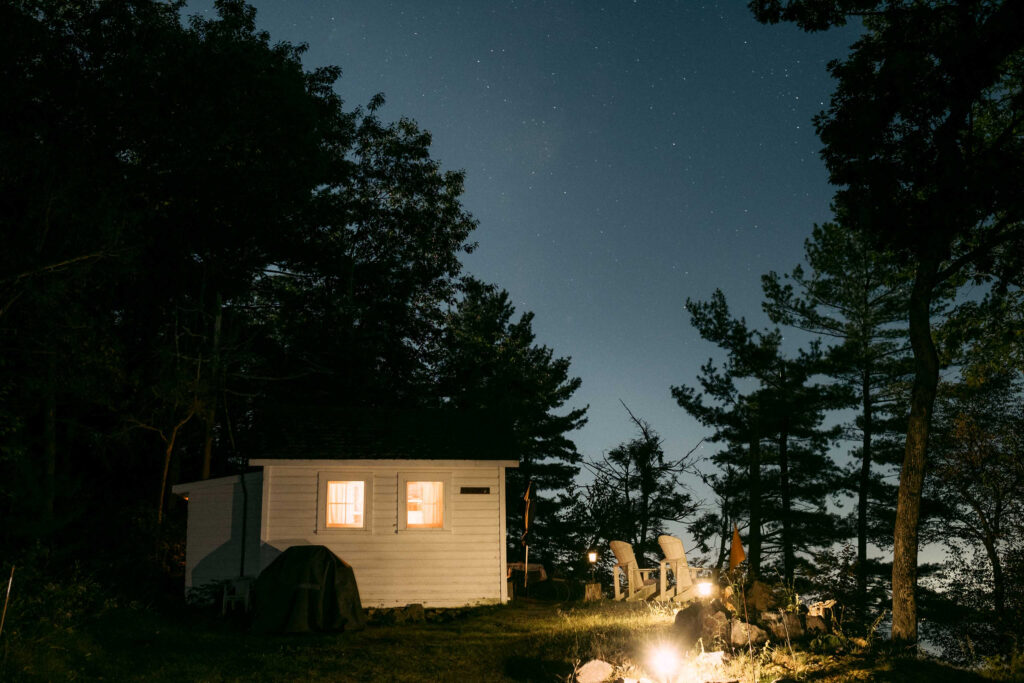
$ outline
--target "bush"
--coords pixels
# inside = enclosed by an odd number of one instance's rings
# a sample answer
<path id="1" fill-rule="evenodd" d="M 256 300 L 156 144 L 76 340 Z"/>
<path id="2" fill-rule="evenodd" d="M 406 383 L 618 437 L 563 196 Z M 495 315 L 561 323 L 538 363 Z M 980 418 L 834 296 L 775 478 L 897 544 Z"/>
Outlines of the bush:
<path id="1" fill-rule="evenodd" d="M 53 560 L 50 550 L 37 544 L 3 566 L 3 578 L 11 579 L 12 566 L 14 570 L 4 628 L 3 637 L 12 641 L 38 641 L 56 633 L 72 631 L 86 619 L 99 613 L 114 602 L 108 597 L 95 577 L 76 563 L 64 565 Z"/>

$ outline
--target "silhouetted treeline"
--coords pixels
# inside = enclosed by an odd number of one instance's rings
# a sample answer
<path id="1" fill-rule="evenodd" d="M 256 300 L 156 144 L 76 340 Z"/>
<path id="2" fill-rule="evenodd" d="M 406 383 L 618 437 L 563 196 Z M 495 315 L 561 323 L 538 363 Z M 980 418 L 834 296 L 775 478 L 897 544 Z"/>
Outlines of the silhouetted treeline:
<path id="1" fill-rule="evenodd" d="M 429 155 L 430 135 L 407 118 L 390 124 L 379 119 L 380 95 L 363 108 L 347 108 L 335 90 L 339 68 L 302 69 L 302 47 L 277 42 L 255 28 L 255 11 L 238 1 L 217 2 L 217 18 L 181 18 L 178 5 L 143 0 L 91 3 L 22 0 L 0 5 L 0 237 L 0 540 L 13 549 L 41 539 L 69 557 L 89 556 L 116 564 L 126 544 L 136 546 L 125 565 L 150 552 L 169 565 L 173 548 L 158 543 L 172 483 L 236 472 L 281 421 L 269 419 L 286 407 L 489 410 L 503 416 L 509 428 L 495 432 L 495 447 L 524 462 L 520 476 L 563 488 L 575 473 L 576 449 L 564 434 L 584 422 L 584 411 L 565 408 L 580 381 L 569 375 L 569 361 L 534 343 L 530 313 L 518 317 L 501 289 L 463 277 L 459 255 L 471 251 L 475 220 L 461 207 L 462 173 L 443 170 Z"/>

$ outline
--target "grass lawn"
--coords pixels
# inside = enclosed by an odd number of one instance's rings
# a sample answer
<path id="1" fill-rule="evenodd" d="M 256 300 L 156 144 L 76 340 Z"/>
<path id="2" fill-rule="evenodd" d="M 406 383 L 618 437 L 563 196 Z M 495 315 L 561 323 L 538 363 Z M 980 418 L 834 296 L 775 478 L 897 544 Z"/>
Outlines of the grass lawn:
<path id="1" fill-rule="evenodd" d="M 145 609 L 114 608 L 72 630 L 62 631 L 32 640 L 4 637 L 0 680 L 208 681 L 568 681 L 578 666 L 595 657 L 616 665 L 616 675 L 640 678 L 647 653 L 657 642 L 672 642 L 672 608 L 620 603 L 562 604 L 529 602 L 459 611 L 447 620 L 389 625 L 371 625 L 363 631 L 339 634 L 270 636 L 249 634 L 238 622 L 191 610 L 165 616 Z M 737 655 L 716 673 L 715 679 L 767 682 L 786 676 L 803 681 L 887 681 L 898 682 L 981 681 L 990 679 L 929 660 L 893 656 L 877 650 L 854 654 L 825 656 L 796 651 L 791 655 L 784 644 L 781 649 L 771 646 L 753 657 Z"/>

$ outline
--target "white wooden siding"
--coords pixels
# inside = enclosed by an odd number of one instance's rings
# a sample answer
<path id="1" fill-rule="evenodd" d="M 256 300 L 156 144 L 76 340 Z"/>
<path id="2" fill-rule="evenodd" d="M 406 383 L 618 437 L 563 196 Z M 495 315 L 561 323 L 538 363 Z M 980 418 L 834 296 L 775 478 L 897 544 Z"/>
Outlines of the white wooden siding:
<path id="1" fill-rule="evenodd" d="M 264 465 L 264 518 L 262 563 L 266 566 L 276 554 L 293 545 L 324 545 L 354 568 L 363 606 L 389 606 L 421 603 L 429 607 L 446 607 L 507 601 L 504 553 L 505 544 L 502 494 L 505 468 L 515 463 L 478 461 L 354 461 L 332 460 L 291 462 L 259 461 L 253 464 Z M 317 533 L 318 473 L 325 470 L 340 471 L 347 469 L 373 473 L 373 507 L 370 533 L 333 530 Z M 450 530 L 398 530 L 400 503 L 398 485 L 400 475 L 417 471 L 450 473 L 451 491 Z M 489 487 L 489 494 L 460 494 L 461 487 Z"/>
<path id="2" fill-rule="evenodd" d="M 213 582 L 239 576 L 242 547 L 243 498 L 247 498 L 248 503 L 245 518 L 245 575 L 254 576 L 261 570 L 260 543 L 263 472 L 245 474 L 246 494 L 244 497 L 239 475 L 173 486 L 174 493 L 188 497 L 185 590 Z"/>

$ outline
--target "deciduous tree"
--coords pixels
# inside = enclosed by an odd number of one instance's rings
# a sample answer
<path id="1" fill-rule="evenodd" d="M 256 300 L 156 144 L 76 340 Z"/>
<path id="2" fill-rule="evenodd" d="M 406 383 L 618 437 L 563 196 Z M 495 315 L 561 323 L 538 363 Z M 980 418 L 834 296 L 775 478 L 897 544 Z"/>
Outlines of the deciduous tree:
<path id="1" fill-rule="evenodd" d="M 917 641 L 916 580 L 920 511 L 929 432 L 939 376 L 939 358 L 931 328 L 931 309 L 937 293 L 951 278 L 1007 279 L 1020 272 L 1024 251 L 1024 203 L 1018 190 L 1024 180 L 1024 137 L 1021 133 L 1024 105 L 1024 4 L 1014 1 L 954 0 L 881 2 L 866 0 L 755 0 L 750 5 L 761 22 L 793 21 L 806 30 L 821 30 L 859 17 L 866 29 L 847 57 L 828 66 L 838 83 L 827 110 L 815 118 L 832 184 L 838 185 L 835 202 L 867 234 L 908 261 L 915 274 L 907 299 L 909 334 L 915 366 L 894 536 L 893 593 L 893 639 Z"/>

